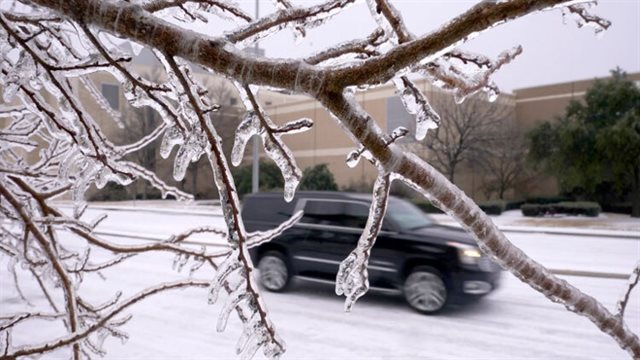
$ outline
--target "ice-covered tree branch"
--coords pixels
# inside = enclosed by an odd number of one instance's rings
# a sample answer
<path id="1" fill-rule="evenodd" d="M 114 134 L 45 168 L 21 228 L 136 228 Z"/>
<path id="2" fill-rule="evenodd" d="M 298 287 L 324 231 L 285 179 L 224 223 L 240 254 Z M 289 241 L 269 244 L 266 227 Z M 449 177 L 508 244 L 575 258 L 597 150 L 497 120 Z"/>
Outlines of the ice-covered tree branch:
<path id="1" fill-rule="evenodd" d="M 0 108 L 0 118 L 10 121 L 0 131 L 0 195 L 0 210 L 11 223 L 0 241 L 0 250 L 13 261 L 13 269 L 23 264 L 35 278 L 52 311 L 15 315 L 1 326 L 5 339 L 10 339 L 10 329 L 38 316 L 64 322 L 68 333 L 52 341 L 13 349 L 7 340 L 4 357 L 10 358 L 47 352 L 62 347 L 71 347 L 74 357 L 105 352 L 92 335 L 124 337 L 119 328 L 126 320 L 112 320 L 122 310 L 148 296 L 173 288 L 209 286 L 209 302 L 216 302 L 222 289 L 228 294 L 218 318 L 217 330 L 223 331 L 234 309 L 244 325 L 236 351 L 248 358 L 261 349 L 267 357 L 279 357 L 286 348 L 268 314 L 256 282 L 248 248 L 271 240 L 300 220 L 300 212 L 273 230 L 246 234 L 240 215 L 240 204 L 230 169 L 222 150 L 222 137 L 212 117 L 220 107 L 211 101 L 203 84 L 193 75 L 192 62 L 233 81 L 247 111 L 236 131 L 231 163 L 239 165 L 250 137 L 261 136 L 266 155 L 278 165 L 285 180 L 285 200 L 292 200 L 302 174 L 291 151 L 280 137 L 304 131 L 312 127 L 312 119 L 300 119 L 280 126 L 271 120 L 256 98 L 261 86 L 310 95 L 320 102 L 344 128 L 358 149 L 348 154 L 347 165 L 355 164 L 362 155 L 379 169 L 368 220 L 358 246 L 341 265 L 335 291 L 346 296 L 346 310 L 368 290 L 367 260 L 383 221 L 391 181 L 404 181 L 459 221 L 473 235 L 481 248 L 524 282 L 550 299 L 587 318 L 636 358 L 640 358 L 640 341 L 624 322 L 623 315 L 629 294 L 637 281 L 637 272 L 620 304 L 618 314 L 613 314 L 595 299 L 555 276 L 512 244 L 468 197 L 425 161 L 412 154 L 404 153 L 394 141 L 408 132 L 404 128 L 385 135 L 374 118 L 357 104 L 353 95 L 358 86 L 395 82 L 407 111 L 417 119 L 416 137 L 421 139 L 442 120 L 408 74 L 417 72 L 461 99 L 484 89 L 492 98 L 498 93 L 490 77 L 522 51 L 519 46 L 492 59 L 458 49 L 468 38 L 500 24 L 537 11 L 563 7 L 584 23 L 607 29 L 609 22 L 589 13 L 583 5 L 569 0 L 535 0 L 483 1 L 431 33 L 413 36 L 390 1 L 367 0 L 379 28 L 365 39 L 357 39 L 333 46 L 305 59 L 276 59 L 253 57 L 239 48 L 290 27 L 299 38 L 351 5 L 354 0 L 332 0 L 303 8 L 285 0 L 276 1 L 277 11 L 255 20 L 229 2 L 208 0 L 109 1 L 105 0 L 13 0 L 18 6 L 0 13 L 0 70 L 5 101 L 19 103 Z M 193 197 L 166 182 L 150 170 L 124 157 L 161 139 L 160 156 L 173 158 L 173 180 L 182 181 L 190 164 L 205 156 L 220 200 L 225 229 L 200 226 L 160 242 L 137 245 L 117 245 L 95 235 L 94 231 L 103 219 L 86 220 L 84 194 L 92 183 L 101 188 L 111 181 L 126 185 L 136 178 L 145 179 L 165 195 L 187 200 Z M 84 274 L 109 268 L 153 250 L 173 253 L 178 271 L 191 260 L 193 272 L 205 263 L 216 271 L 212 281 L 185 280 L 152 287 L 125 301 L 116 296 L 102 305 L 93 305 L 74 290 Z M 130 143 L 116 146 L 102 129 L 101 124 L 76 96 L 78 90 L 85 91 L 116 124 L 124 126 L 119 111 L 110 108 L 89 77 L 93 73 L 108 73 L 122 83 L 125 98 L 132 107 L 150 107 L 161 115 L 163 123 Z M 163 67 L 166 82 L 144 78 L 130 65 L 131 55 L 112 43 L 115 36 L 150 48 Z M 188 24 L 227 14 L 239 22 L 238 27 L 224 34 L 203 34 L 190 30 Z M 229 248 L 219 252 L 191 248 L 185 241 L 190 235 L 206 232 L 225 237 Z M 51 201 L 68 192 L 75 201 L 74 216 L 65 215 Z M 71 251 L 64 239 L 67 235 L 83 241 L 84 251 Z M 48 274 L 53 272 L 62 285 L 63 307 L 59 306 L 55 287 Z M 111 259 L 93 262 L 92 247 L 111 252 Z M 25 161 L 23 153 L 42 148 L 33 161 Z M 459 64 L 476 66 L 478 72 L 471 77 Z"/>
<path id="2" fill-rule="evenodd" d="M 634 269 L 628 280 L 627 286 L 617 304 L 617 314 L 621 319 L 624 318 L 624 313 L 630 297 L 631 293 L 634 288 L 638 283 L 640 279 L 640 261 Z"/>

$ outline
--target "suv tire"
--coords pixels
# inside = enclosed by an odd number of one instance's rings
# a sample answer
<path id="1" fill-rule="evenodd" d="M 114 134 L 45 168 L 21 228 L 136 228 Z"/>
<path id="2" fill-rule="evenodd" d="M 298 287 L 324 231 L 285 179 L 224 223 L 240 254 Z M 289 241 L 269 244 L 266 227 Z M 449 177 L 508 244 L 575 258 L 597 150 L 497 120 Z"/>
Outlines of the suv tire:
<path id="1" fill-rule="evenodd" d="M 404 295 L 407 302 L 414 310 L 426 314 L 433 314 L 438 312 L 444 308 L 447 304 L 448 296 L 447 286 L 439 272 L 432 268 L 424 266 L 420 266 L 413 269 L 411 273 L 407 277 L 404 284 Z"/>
<path id="2" fill-rule="evenodd" d="M 277 251 L 268 251 L 259 259 L 258 267 L 261 285 L 269 291 L 276 292 L 280 292 L 285 290 L 291 277 L 289 269 L 284 255 Z"/>

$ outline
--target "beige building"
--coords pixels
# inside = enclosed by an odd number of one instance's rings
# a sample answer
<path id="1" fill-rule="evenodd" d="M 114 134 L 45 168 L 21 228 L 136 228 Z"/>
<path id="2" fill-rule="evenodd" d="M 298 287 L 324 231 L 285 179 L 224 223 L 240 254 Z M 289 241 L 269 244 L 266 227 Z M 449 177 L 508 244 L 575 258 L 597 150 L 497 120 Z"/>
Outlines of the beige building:
<path id="1" fill-rule="evenodd" d="M 290 146 L 301 168 L 327 163 L 339 186 L 346 187 L 360 183 L 372 183 L 376 174 L 375 169 L 365 161 L 360 162 L 356 168 L 348 168 L 345 163 L 346 154 L 355 148 L 354 144 L 330 115 L 314 100 L 298 96 L 284 100 L 280 94 L 270 94 L 262 98 L 270 116 L 279 124 L 305 117 L 314 119 L 314 126 L 310 131 L 285 138 L 285 142 Z M 521 134 L 525 134 L 541 122 L 554 119 L 563 114 L 570 100 L 581 100 L 594 80 L 590 79 L 514 90 L 513 94 L 502 94 L 496 102 L 510 112 L 511 121 Z M 411 130 L 415 128 L 414 119 L 405 111 L 393 85 L 386 85 L 357 93 L 357 100 L 364 110 L 371 114 L 381 128 L 389 132 L 398 126 L 405 126 Z M 464 162 L 458 170 L 455 181 L 466 193 L 476 199 L 487 199 L 486 182 L 491 180 L 470 162 Z M 532 174 L 529 178 L 519 183 L 506 194 L 508 198 L 522 197 L 532 195 L 555 195 L 559 191 L 556 179 L 540 174 Z M 429 98 L 443 96 L 441 90 L 434 88 L 424 80 L 418 80 L 417 84 Z M 640 84 L 640 73 L 635 73 L 628 76 Z M 422 153 L 429 159 L 429 150 Z M 245 160 L 249 162 L 250 152 Z"/>

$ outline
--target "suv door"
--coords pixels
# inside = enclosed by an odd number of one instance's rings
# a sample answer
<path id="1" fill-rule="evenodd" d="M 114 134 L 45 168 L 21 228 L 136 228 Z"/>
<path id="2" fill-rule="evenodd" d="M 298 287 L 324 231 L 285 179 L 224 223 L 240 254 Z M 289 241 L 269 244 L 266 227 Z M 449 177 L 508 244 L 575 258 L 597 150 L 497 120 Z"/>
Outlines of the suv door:
<path id="1" fill-rule="evenodd" d="M 299 269 L 307 269 L 301 272 L 303 276 L 305 272 L 313 276 L 334 280 L 340 264 L 355 247 L 366 222 L 369 208 L 367 203 L 349 200 L 329 199 L 301 199 L 297 207 L 304 210 L 304 216 L 297 225 L 306 228 L 309 232 L 295 259 Z"/>

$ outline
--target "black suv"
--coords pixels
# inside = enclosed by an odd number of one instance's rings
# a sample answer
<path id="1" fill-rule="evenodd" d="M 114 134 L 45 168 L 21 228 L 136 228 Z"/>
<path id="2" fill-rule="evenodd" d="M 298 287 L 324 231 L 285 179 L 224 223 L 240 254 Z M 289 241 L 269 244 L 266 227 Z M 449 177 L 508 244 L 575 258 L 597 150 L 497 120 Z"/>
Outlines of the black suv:
<path id="1" fill-rule="evenodd" d="M 371 254 L 369 265 L 369 280 L 372 288 L 394 289 L 402 291 L 410 307 L 424 313 L 435 313 L 450 303 L 482 296 L 496 288 L 500 275 L 500 267 L 481 253 L 472 238 L 461 229 L 439 225 L 411 203 L 391 196 L 382 229 Z M 244 200 L 242 216 L 247 231 L 264 231 L 276 227 L 299 210 L 305 211 L 302 219 L 295 225 L 271 241 L 251 250 L 251 255 L 259 270 L 261 284 L 269 291 L 284 291 L 293 275 L 315 280 L 335 281 L 339 265 L 355 247 L 368 217 L 371 195 L 334 192 L 298 192 L 291 203 L 284 202 L 282 193 L 260 193 L 247 195 Z"/>

